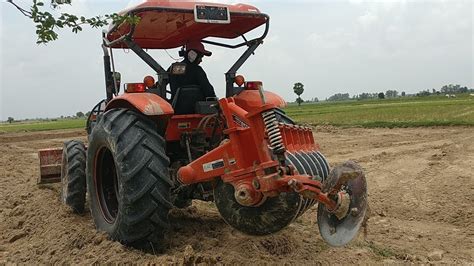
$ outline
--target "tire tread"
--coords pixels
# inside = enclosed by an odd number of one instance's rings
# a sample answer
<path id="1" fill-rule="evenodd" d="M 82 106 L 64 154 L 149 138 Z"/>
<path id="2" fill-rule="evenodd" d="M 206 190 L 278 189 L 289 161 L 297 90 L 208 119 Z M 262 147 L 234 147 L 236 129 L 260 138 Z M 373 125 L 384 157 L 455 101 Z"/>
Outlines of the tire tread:
<path id="1" fill-rule="evenodd" d="M 155 123 L 143 115 L 130 110 L 114 109 L 105 113 L 104 118 L 95 126 L 91 135 L 98 134 L 107 134 L 107 139 L 115 144 L 115 155 L 119 184 L 122 188 L 119 192 L 118 198 L 119 202 L 119 212 L 112 232 L 108 232 L 113 238 L 125 244 L 139 248 L 149 248 L 158 249 L 164 246 L 164 236 L 169 226 L 168 213 L 172 206 L 170 202 L 170 190 L 172 183 L 168 172 L 169 160 L 165 152 L 165 139 L 158 134 Z M 91 142 L 95 140 L 92 135 Z M 92 171 L 88 171 L 89 176 Z"/>

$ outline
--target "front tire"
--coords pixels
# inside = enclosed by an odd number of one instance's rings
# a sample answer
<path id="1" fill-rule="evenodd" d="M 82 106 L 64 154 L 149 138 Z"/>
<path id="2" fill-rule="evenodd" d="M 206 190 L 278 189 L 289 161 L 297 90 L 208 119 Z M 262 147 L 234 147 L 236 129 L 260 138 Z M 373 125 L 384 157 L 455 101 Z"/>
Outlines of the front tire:
<path id="1" fill-rule="evenodd" d="M 64 143 L 63 149 L 61 171 L 61 201 L 72 209 L 74 213 L 81 214 L 83 213 L 86 199 L 86 150 L 85 145 L 80 141 L 72 140 Z"/>
<path id="2" fill-rule="evenodd" d="M 91 206 L 91 212 L 97 229 L 108 233 L 112 239 L 117 240 L 126 245 L 154 251 L 161 249 L 164 243 L 164 235 L 169 226 L 168 221 L 168 213 L 172 206 L 170 199 L 170 189 L 172 185 L 168 172 L 169 160 L 165 153 L 165 140 L 157 133 L 156 124 L 141 114 L 125 109 L 116 109 L 106 112 L 93 129 L 89 138 L 87 169 L 87 177 Z"/>

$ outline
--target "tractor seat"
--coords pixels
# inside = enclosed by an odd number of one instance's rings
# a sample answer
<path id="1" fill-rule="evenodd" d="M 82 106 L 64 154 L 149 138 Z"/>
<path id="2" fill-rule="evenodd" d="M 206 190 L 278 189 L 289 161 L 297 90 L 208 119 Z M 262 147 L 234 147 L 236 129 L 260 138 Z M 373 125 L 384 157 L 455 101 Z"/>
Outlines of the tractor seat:
<path id="1" fill-rule="evenodd" d="M 178 88 L 172 100 L 172 106 L 176 115 L 195 114 L 210 114 L 215 113 L 218 111 L 210 106 L 217 103 L 217 101 L 206 101 L 206 100 L 199 86 L 187 86 L 185 87 Z"/>

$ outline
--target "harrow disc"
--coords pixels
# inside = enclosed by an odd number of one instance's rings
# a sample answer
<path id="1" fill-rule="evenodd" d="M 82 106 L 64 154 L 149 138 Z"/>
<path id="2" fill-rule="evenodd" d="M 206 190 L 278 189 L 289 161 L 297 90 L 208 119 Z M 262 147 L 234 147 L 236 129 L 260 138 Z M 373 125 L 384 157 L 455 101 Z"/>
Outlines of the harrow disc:
<path id="1" fill-rule="evenodd" d="M 278 197 L 267 198 L 263 204 L 254 207 L 244 206 L 237 202 L 234 195 L 234 188 L 231 184 L 221 182 L 214 188 L 214 198 L 217 209 L 223 218 L 228 224 L 242 232 L 252 235 L 265 235 L 278 232 L 292 222 L 294 218 L 297 214 L 300 208 L 301 200 L 299 194 L 295 193 L 281 193 Z"/>
<path id="2" fill-rule="evenodd" d="M 329 211 L 324 204 L 319 204 L 318 209 L 317 216 L 320 233 L 324 240 L 329 244 L 333 246 L 342 246 L 350 242 L 357 234 L 362 224 L 366 214 L 367 206 L 367 186 L 365 176 L 360 166 L 351 161 L 349 161 L 336 167 L 332 170 L 328 178 L 324 181 L 322 191 L 325 193 L 335 190 L 342 192 L 348 197 L 349 205 L 345 210 L 345 213 L 334 213 Z"/>
<path id="3" fill-rule="evenodd" d="M 299 152 L 293 153 L 287 152 L 287 164 L 292 165 L 296 168 L 300 174 L 307 174 L 311 176 L 315 180 L 323 181 L 327 178 L 329 170 L 329 166 L 327 162 L 324 157 L 317 155 L 320 152 L 313 151 L 311 152 Z M 301 207 L 295 218 L 299 217 L 316 203 L 316 200 L 308 199 L 301 197 Z"/>
<path id="4" fill-rule="evenodd" d="M 267 198 L 261 205 L 255 206 L 243 206 L 236 201 L 234 194 L 234 186 L 220 181 L 214 190 L 214 198 L 216 206 L 222 217 L 228 224 L 242 232 L 252 235 L 265 235 L 277 232 L 288 225 L 316 203 L 316 200 L 306 199 L 296 193 L 281 193 L 278 197 Z M 302 153 L 304 152 L 292 153 L 287 152 L 287 164 L 292 165 L 297 169 L 300 174 L 307 174 L 318 180 L 322 180 L 326 179 L 329 170 L 327 162 L 323 159 L 320 163 L 312 152 Z"/>

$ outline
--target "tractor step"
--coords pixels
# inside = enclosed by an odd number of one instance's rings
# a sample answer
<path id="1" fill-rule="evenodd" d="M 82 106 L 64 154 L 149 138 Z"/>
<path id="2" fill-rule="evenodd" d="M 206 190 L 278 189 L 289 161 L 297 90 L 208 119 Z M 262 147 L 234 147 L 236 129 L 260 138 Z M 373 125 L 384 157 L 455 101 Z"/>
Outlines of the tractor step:
<path id="1" fill-rule="evenodd" d="M 52 148 L 50 149 L 43 149 L 38 151 L 38 155 L 40 160 L 40 174 L 37 183 L 40 184 L 52 183 L 56 183 L 61 181 L 61 173 L 62 155 L 63 151 L 62 148 Z"/>

